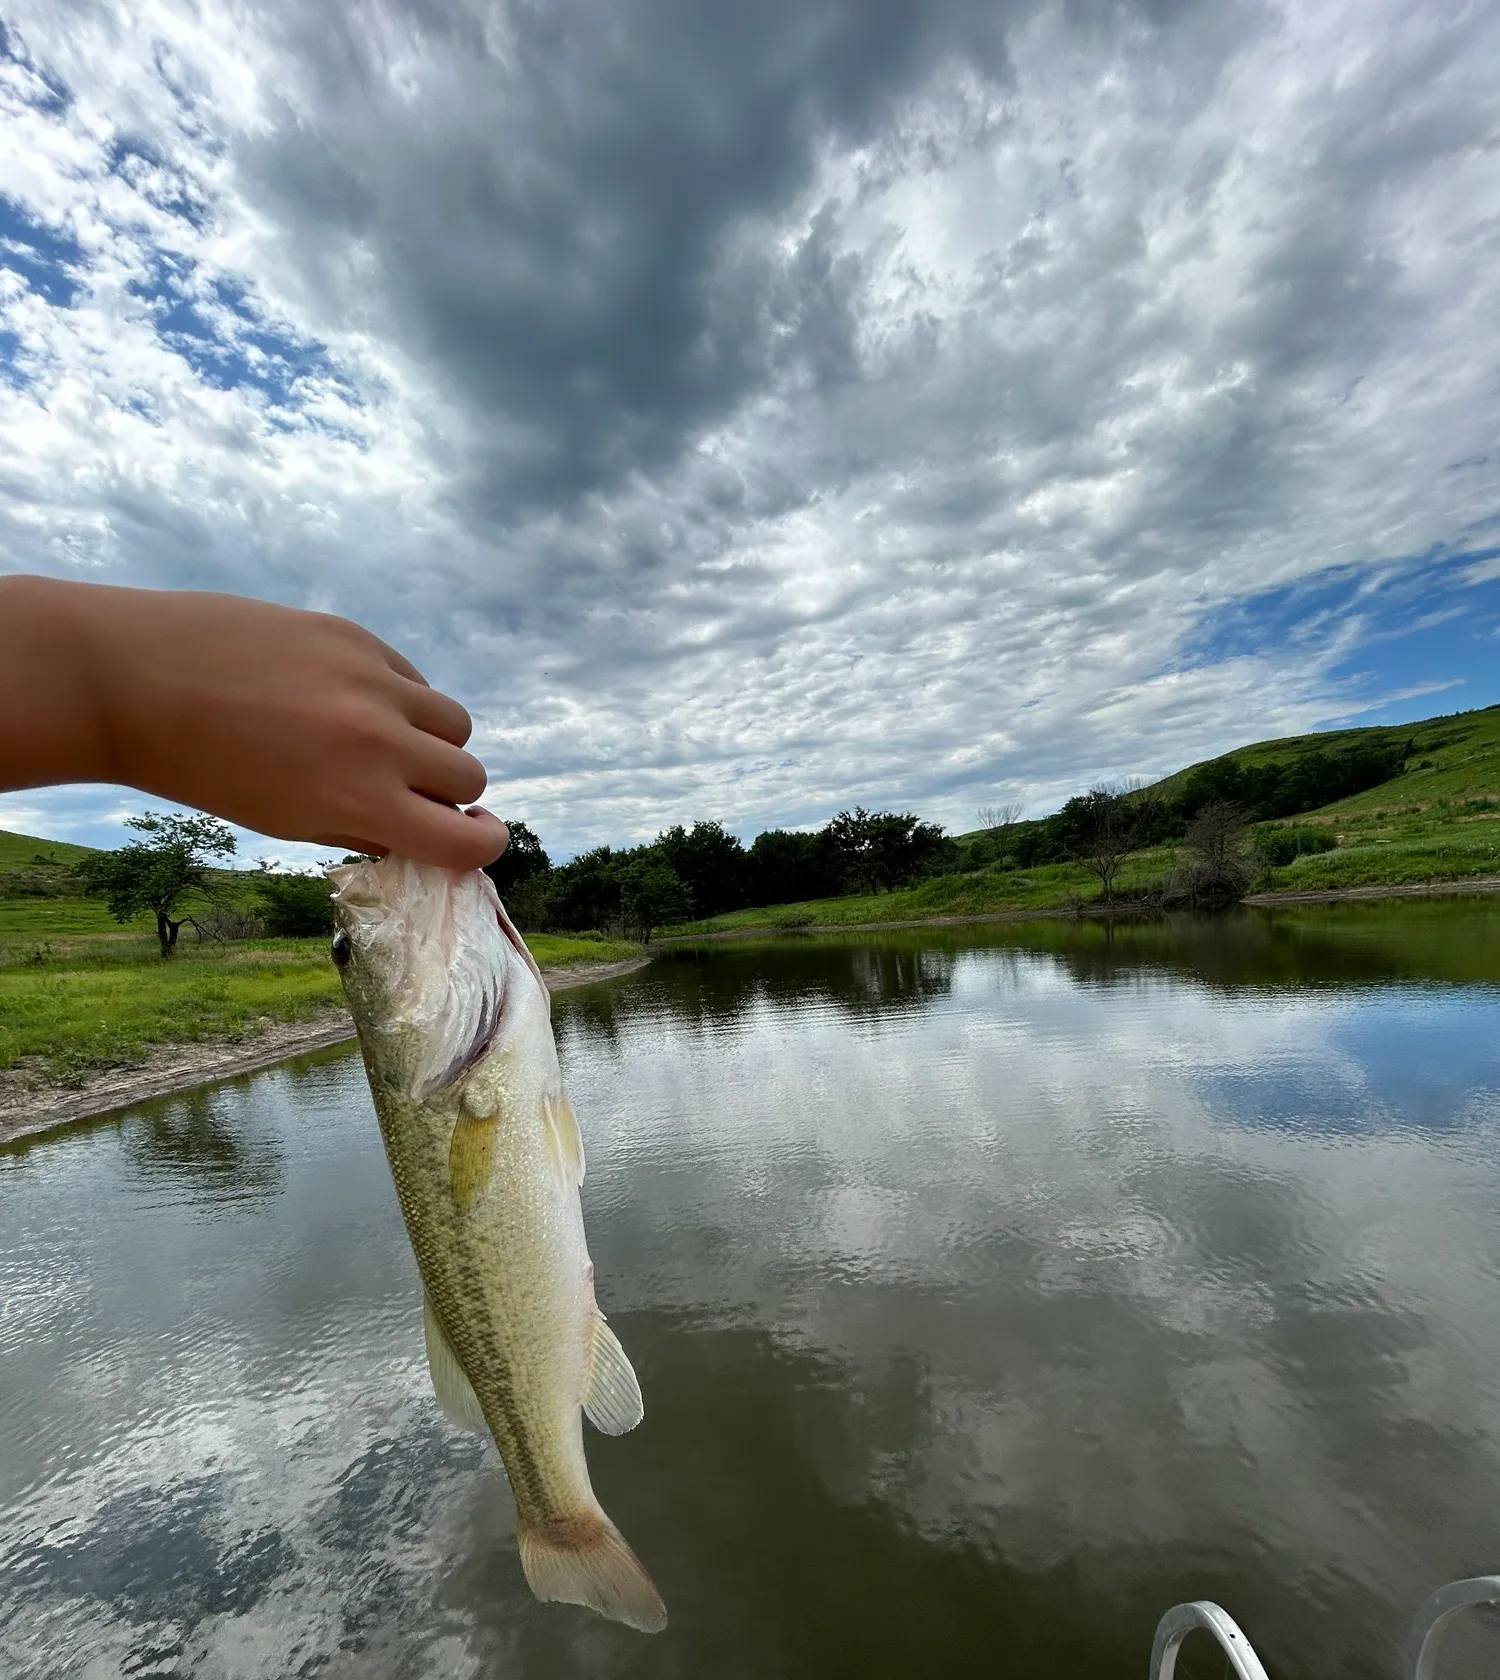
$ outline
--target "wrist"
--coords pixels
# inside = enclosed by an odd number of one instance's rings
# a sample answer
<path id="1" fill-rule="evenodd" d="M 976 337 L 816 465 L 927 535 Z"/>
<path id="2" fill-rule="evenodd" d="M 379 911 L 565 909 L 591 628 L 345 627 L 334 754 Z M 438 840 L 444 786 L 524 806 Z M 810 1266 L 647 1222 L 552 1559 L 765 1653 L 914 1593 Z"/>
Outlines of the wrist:
<path id="1" fill-rule="evenodd" d="M 0 577 L 0 785 L 15 787 L 46 785 L 66 781 L 107 781 L 115 779 L 102 694 L 105 650 L 98 626 L 100 597 L 116 595 L 116 590 L 34 576 Z"/>

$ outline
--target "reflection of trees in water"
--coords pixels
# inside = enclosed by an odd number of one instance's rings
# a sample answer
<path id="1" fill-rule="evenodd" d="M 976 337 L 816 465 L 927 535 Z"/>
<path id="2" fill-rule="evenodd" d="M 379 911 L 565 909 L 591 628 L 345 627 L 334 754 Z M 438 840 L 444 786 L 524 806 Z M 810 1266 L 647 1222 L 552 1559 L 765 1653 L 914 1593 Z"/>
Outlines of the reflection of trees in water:
<path id="1" fill-rule="evenodd" d="M 196 1186 L 211 1192 L 213 1200 L 265 1197 L 278 1191 L 282 1182 L 285 1164 L 276 1142 L 263 1136 L 248 1137 L 222 1114 L 211 1089 L 205 1088 L 139 1110 L 123 1130 L 123 1148 L 134 1166 L 149 1177 Z"/>
<path id="2" fill-rule="evenodd" d="M 950 993 L 956 963 L 967 954 L 991 951 L 1048 955 L 1078 984 L 1109 987 L 1160 973 L 1224 992 L 1317 986 L 1424 983 L 1500 984 L 1500 902 L 1472 901 L 1354 904 L 1174 916 L 1147 923 L 1050 921 L 713 943 L 666 948 L 636 981 L 580 989 L 553 1002 L 558 1031 L 609 1041 L 629 1021 L 663 1015 L 706 1027 L 728 1022 L 758 1003 L 800 1009 L 828 1003 L 858 1018 L 893 1009 L 918 1008 Z"/>
<path id="3" fill-rule="evenodd" d="M 1437 982 L 1469 984 L 1500 984 L 1500 907 L 1481 901 L 1440 903 L 1351 904 L 1301 907 L 1294 910 L 1246 910 L 1220 915 L 1174 916 L 1150 923 L 1107 926 L 1065 924 L 1029 930 L 1024 946 L 1052 951 L 1079 982 L 1108 985 L 1155 971 L 1188 978 L 1217 990 Z"/>
<path id="4" fill-rule="evenodd" d="M 957 952 L 908 940 L 791 940 L 668 949 L 638 982 L 583 988 L 554 1000 L 554 1016 L 560 1036 L 574 1030 L 590 1038 L 611 1040 L 631 1020 L 666 1014 L 679 1021 L 708 1026 L 726 1023 L 763 1004 L 800 1010 L 826 1003 L 859 1017 L 894 1009 L 918 1007 L 950 993 Z"/>

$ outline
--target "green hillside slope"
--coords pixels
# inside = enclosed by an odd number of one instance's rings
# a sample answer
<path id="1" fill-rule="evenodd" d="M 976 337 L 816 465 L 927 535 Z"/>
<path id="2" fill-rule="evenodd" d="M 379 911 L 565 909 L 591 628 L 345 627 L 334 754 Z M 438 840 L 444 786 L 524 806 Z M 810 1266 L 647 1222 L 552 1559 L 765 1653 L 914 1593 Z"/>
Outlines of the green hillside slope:
<path id="1" fill-rule="evenodd" d="M 0 873 L 9 874 L 34 868 L 72 867 L 91 854 L 93 849 L 68 843 L 0 830 Z"/>
<path id="2" fill-rule="evenodd" d="M 1411 724 L 1342 730 L 1256 742 L 1227 754 L 1245 765 L 1284 761 L 1313 752 L 1338 753 L 1360 745 L 1399 746 L 1408 751 L 1407 767 L 1397 779 L 1321 809 L 1320 817 L 1330 819 L 1347 812 L 1374 812 L 1415 803 L 1430 806 L 1435 802 L 1500 797 L 1500 706 L 1442 716 Z M 1199 765 L 1191 765 L 1155 785 L 1166 794 L 1184 782 Z"/>

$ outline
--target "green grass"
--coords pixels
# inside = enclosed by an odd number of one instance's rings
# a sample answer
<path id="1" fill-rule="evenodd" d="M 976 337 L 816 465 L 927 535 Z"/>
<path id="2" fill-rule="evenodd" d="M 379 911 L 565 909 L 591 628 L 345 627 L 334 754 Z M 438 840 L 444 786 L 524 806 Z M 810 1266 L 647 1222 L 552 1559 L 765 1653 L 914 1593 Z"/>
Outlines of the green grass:
<path id="1" fill-rule="evenodd" d="M 1317 750 L 1334 752 L 1361 744 L 1413 744 L 1410 767 L 1396 779 L 1324 808 L 1324 814 L 1381 811 L 1395 804 L 1432 804 L 1441 800 L 1500 797 L 1500 705 L 1482 710 L 1439 717 L 1412 724 L 1351 729 L 1259 742 L 1234 751 L 1233 756 L 1245 764 L 1283 760 Z M 1168 794 L 1198 766 L 1191 764 L 1156 786 Z"/>
<path id="2" fill-rule="evenodd" d="M 154 918 L 143 917 L 123 928 L 111 917 L 102 900 L 79 898 L 0 898 L 0 941 L 48 940 L 63 937 L 133 937 L 140 932 L 154 928 Z"/>
<path id="3" fill-rule="evenodd" d="M 1086 901 L 1098 895 L 1098 881 L 1080 865 L 1067 863 L 1042 866 L 1026 870 L 988 871 L 939 877 L 906 889 L 738 911 L 672 928 L 672 937 L 747 928 L 845 927 L 872 923 L 1062 908 L 1075 899 Z M 1169 849 L 1161 848 L 1132 855 L 1121 869 L 1116 891 L 1127 894 L 1157 881 L 1170 863 Z"/>
<path id="4" fill-rule="evenodd" d="M 641 955 L 642 947 L 636 944 L 588 935 L 557 935 L 536 933 L 525 935 L 526 942 L 538 964 L 544 968 L 565 968 L 588 964 L 602 964 L 623 961 Z"/>
<path id="5" fill-rule="evenodd" d="M 1414 743 L 1410 767 L 1390 782 L 1285 822 L 1333 830 L 1338 847 L 1272 871 L 1255 884 L 1258 891 L 1309 891 L 1361 886 L 1393 886 L 1500 874 L 1500 706 L 1401 726 L 1345 730 L 1256 743 L 1234 752 L 1245 763 L 1284 759 L 1317 749 L 1336 751 L 1364 741 Z M 1071 899 L 1096 899 L 1098 883 L 1078 865 L 1052 865 L 1023 871 L 982 871 L 941 877 L 902 891 L 740 911 L 666 930 L 671 937 L 746 928 L 845 927 L 884 921 L 1064 908 Z M 1124 894 L 1160 880 L 1175 864 L 1173 847 L 1134 854 L 1121 871 L 1117 889 Z M 1168 793 L 1197 766 L 1189 766 L 1156 785 Z"/>
<path id="6" fill-rule="evenodd" d="M 106 941 L 74 941 L 0 947 L 0 1070 L 36 1057 L 46 1078 L 67 1080 L 95 1068 L 139 1062 L 147 1045 L 243 1036 L 268 1021 L 299 1020 L 340 999 L 339 983 L 324 941 L 260 941 L 227 946 L 185 946 L 169 963 L 161 960 L 153 937 Z"/>
<path id="7" fill-rule="evenodd" d="M 173 959 L 162 961 L 154 935 L 112 928 L 111 937 L 80 937 L 95 930 L 78 927 L 72 900 L 30 900 L 31 905 L 56 912 L 50 925 L 37 916 L 19 941 L 0 932 L 0 1071 L 24 1059 L 44 1080 L 69 1081 L 98 1069 L 140 1062 L 148 1046 L 252 1035 L 267 1023 L 301 1020 L 342 1000 L 340 985 L 324 939 L 197 944 L 188 933 Z M 527 941 L 539 964 L 550 969 L 619 961 L 640 954 L 637 945 L 593 938 L 532 935 Z"/>
<path id="8" fill-rule="evenodd" d="M 42 866 L 71 868 L 93 853 L 91 848 L 0 830 L 0 874 L 9 874 Z"/>

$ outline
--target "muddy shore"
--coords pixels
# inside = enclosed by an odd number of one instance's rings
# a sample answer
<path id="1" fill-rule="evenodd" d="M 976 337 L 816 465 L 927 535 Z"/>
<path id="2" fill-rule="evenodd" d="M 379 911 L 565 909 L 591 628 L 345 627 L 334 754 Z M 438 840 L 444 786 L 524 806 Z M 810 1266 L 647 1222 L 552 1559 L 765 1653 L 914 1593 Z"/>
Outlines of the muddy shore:
<path id="1" fill-rule="evenodd" d="M 214 1040 L 151 1047 L 140 1064 L 97 1072 L 75 1086 L 38 1085 L 25 1068 L 0 1073 L 0 1146 L 88 1119 L 98 1119 L 138 1103 L 269 1067 L 295 1056 L 349 1042 L 355 1036 L 351 1017 L 340 1007 L 299 1022 L 269 1023 L 253 1036 L 236 1041 Z M 639 969 L 650 959 L 644 956 L 613 963 L 542 970 L 551 992 L 612 979 Z"/>

